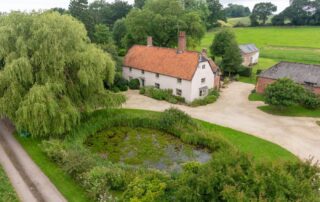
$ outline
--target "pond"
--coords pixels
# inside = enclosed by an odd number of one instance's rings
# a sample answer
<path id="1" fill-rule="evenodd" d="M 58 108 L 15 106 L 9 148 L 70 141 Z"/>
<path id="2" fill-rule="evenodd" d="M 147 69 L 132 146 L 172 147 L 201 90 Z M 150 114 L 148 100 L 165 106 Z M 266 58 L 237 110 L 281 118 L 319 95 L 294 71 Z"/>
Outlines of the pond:
<path id="1" fill-rule="evenodd" d="M 131 129 L 133 128 L 119 127 L 121 128 L 113 128 L 88 137 L 84 144 L 92 151 L 99 154 L 100 156 L 108 159 L 113 162 L 122 163 L 150 168 L 171 171 L 177 171 L 181 170 L 181 165 L 186 162 L 193 161 L 204 163 L 212 159 L 209 150 L 183 143 L 180 139 L 168 134 L 155 130 L 140 128 Z"/>

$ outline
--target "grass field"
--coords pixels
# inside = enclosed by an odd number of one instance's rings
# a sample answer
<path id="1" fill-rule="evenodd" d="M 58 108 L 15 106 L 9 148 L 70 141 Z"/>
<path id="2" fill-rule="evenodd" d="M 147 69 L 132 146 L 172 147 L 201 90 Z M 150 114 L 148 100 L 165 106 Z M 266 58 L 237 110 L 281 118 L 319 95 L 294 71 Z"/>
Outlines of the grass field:
<path id="1" fill-rule="evenodd" d="M 237 40 L 239 44 L 254 43 L 260 50 L 260 60 L 259 64 L 253 67 L 254 75 L 250 78 L 240 78 L 244 82 L 255 83 L 255 74 L 257 69 L 266 69 L 280 61 L 298 62 L 312 64 L 320 64 L 320 27 L 265 27 L 253 28 L 249 27 L 247 28 L 233 28 L 236 35 Z M 209 48 L 214 38 L 214 36 L 217 30 L 212 31 L 207 33 L 197 50 L 204 48 Z"/>
<path id="2" fill-rule="evenodd" d="M 236 24 L 241 24 L 243 26 L 250 26 L 251 22 L 250 21 L 249 15 L 248 17 L 243 17 L 233 18 L 229 18 L 227 19 L 227 23 L 233 26 L 238 25 Z M 270 16 L 267 21 L 266 23 L 271 23 L 271 20 L 273 16 Z"/>
<path id="3" fill-rule="evenodd" d="M 1 166 L 0 167 L 0 202 L 17 202 L 19 201 L 18 198 L 5 173 Z"/>

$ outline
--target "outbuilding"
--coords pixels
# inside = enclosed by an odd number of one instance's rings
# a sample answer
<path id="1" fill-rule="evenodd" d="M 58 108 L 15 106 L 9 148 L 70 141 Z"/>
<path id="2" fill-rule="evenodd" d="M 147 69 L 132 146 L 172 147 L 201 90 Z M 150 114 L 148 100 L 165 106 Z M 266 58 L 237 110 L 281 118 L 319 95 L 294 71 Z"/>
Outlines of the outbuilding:
<path id="1" fill-rule="evenodd" d="M 286 62 L 281 62 L 262 72 L 258 77 L 256 88 L 257 93 L 263 93 L 268 85 L 280 79 L 284 78 L 288 78 L 299 84 L 301 84 L 315 93 L 320 95 L 320 65 L 315 65 L 298 63 Z"/>
<path id="2" fill-rule="evenodd" d="M 242 44 L 244 45 L 239 45 L 239 46 L 243 60 L 242 66 L 243 65 L 249 67 L 258 63 L 259 59 L 259 49 L 254 45 L 256 44 Z"/>

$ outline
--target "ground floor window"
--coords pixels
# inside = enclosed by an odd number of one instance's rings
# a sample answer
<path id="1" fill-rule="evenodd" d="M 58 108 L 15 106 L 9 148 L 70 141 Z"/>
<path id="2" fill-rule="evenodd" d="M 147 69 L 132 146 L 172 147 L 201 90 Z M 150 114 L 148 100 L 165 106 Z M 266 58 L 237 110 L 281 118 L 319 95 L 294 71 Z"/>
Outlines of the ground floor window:
<path id="1" fill-rule="evenodd" d="M 160 84 L 159 83 L 155 83 L 155 87 L 159 89 L 160 88 Z"/>
<path id="2" fill-rule="evenodd" d="M 182 90 L 180 89 L 176 89 L 176 95 L 178 96 L 182 96 Z"/>
<path id="3" fill-rule="evenodd" d="M 204 88 L 200 88 L 199 91 L 199 95 L 200 97 L 207 96 L 208 92 L 208 88 L 206 87 L 202 87 Z"/>

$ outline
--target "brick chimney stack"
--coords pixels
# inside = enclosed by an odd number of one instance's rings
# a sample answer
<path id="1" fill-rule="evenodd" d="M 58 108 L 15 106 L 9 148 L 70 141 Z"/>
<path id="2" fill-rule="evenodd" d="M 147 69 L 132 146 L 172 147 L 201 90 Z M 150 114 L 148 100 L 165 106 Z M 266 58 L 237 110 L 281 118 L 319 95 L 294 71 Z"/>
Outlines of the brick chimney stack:
<path id="1" fill-rule="evenodd" d="M 147 45 L 148 47 L 152 47 L 153 45 L 153 40 L 151 36 L 148 36 L 147 39 Z"/>
<path id="2" fill-rule="evenodd" d="M 178 53 L 183 53 L 186 49 L 186 34 L 185 32 L 181 32 L 179 33 L 178 42 Z"/>
<path id="3" fill-rule="evenodd" d="M 201 53 L 202 55 L 203 56 L 208 57 L 207 53 L 207 49 L 205 48 L 203 48 Z"/>

